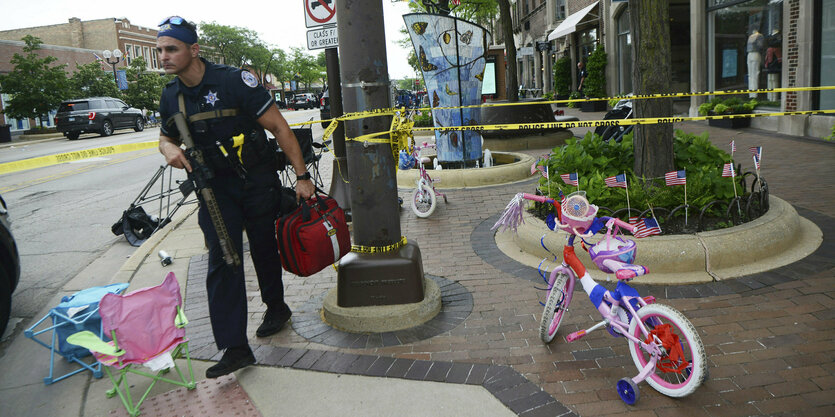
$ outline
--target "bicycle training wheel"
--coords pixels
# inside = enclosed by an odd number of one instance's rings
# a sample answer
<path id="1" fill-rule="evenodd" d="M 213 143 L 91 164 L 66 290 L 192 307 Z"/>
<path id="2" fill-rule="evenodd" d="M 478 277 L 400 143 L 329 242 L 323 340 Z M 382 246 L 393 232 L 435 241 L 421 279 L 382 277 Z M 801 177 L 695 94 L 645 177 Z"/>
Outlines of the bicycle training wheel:
<path id="1" fill-rule="evenodd" d="M 674 308 L 659 304 L 649 304 L 638 309 L 636 316 L 640 318 L 651 335 L 659 336 L 665 346 L 666 354 L 659 359 L 653 372 L 646 380 L 655 390 L 670 397 L 684 397 L 694 392 L 705 379 L 707 368 L 705 349 L 696 329 L 684 315 Z M 640 371 L 650 360 L 652 356 L 642 349 L 639 344 L 629 341 L 629 349 L 635 365 Z M 629 325 L 629 333 L 642 341 L 649 337 L 643 334 L 634 316 Z"/>
<path id="2" fill-rule="evenodd" d="M 412 209 L 416 216 L 423 218 L 429 217 L 434 212 L 436 205 L 436 199 L 433 188 L 422 182 L 414 190 L 412 197 Z"/>
<path id="3" fill-rule="evenodd" d="M 540 338 L 546 344 L 552 342 L 557 332 L 562 321 L 567 315 L 567 308 L 571 301 L 572 294 L 568 290 L 569 279 L 567 274 L 563 273 L 559 273 L 555 279 L 553 286 L 549 292 L 548 299 L 545 306 L 540 323 Z"/>

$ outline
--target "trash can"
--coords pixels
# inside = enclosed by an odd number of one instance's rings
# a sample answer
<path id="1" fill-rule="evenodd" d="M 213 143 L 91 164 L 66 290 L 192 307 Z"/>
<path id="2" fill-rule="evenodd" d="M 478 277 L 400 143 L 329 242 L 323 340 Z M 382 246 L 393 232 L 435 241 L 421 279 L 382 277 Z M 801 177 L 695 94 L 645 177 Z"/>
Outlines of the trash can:
<path id="1" fill-rule="evenodd" d="M 11 125 L 7 124 L 3 124 L 1 125 L 0 126 L 0 143 L 7 142 L 11 142 L 11 138 L 10 129 Z"/>

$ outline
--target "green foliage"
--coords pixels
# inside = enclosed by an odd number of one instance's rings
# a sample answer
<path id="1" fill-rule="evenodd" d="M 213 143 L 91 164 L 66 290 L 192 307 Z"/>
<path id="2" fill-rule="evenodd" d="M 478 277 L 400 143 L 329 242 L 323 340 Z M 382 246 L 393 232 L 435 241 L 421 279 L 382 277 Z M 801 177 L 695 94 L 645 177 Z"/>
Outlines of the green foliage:
<path id="1" fill-rule="evenodd" d="M 554 94 L 550 92 L 547 92 L 543 94 L 543 98 L 548 101 L 554 100 Z"/>
<path id="2" fill-rule="evenodd" d="M 586 67 L 588 74 L 584 82 L 583 87 L 584 94 L 588 97 L 593 98 L 606 96 L 606 81 L 605 70 L 607 57 L 603 47 L 599 45 L 590 55 L 587 62 Z"/>
<path id="3" fill-rule="evenodd" d="M 574 91 L 569 95 L 569 99 L 573 100 L 575 99 L 579 99 L 583 98 L 578 91 Z M 576 108 L 578 104 L 575 102 L 570 102 L 566 105 L 570 108 Z"/>
<path id="4" fill-rule="evenodd" d="M 554 148 L 547 162 L 551 180 L 540 178 L 539 188 L 551 196 L 556 196 L 561 188 L 565 194 L 576 191 L 576 187 L 566 185 L 558 175 L 568 173 L 578 173 L 580 188 L 594 204 L 614 210 L 626 207 L 625 189 L 606 187 L 604 179 L 622 173 L 626 174 L 631 205 L 642 210 L 648 208 L 647 203 L 655 207 L 665 207 L 671 209 L 684 203 L 684 186 L 666 186 L 663 178 L 639 178 L 633 173 L 634 155 L 632 133 L 626 135 L 620 143 L 604 141 L 598 136 L 589 131 L 583 139 L 569 139 L 563 147 Z M 729 200 L 734 197 L 732 179 L 721 177 L 722 165 L 730 160 L 730 156 L 709 141 L 707 133 L 692 135 L 676 130 L 674 140 L 675 164 L 678 170 L 686 169 L 688 204 L 695 207 L 701 207 L 714 200 Z"/>
<path id="5" fill-rule="evenodd" d="M 556 61 L 554 67 L 554 85 L 556 94 L 563 97 L 568 96 L 571 91 L 571 60 L 569 56 L 564 56 Z"/>
<path id="6" fill-rule="evenodd" d="M 414 127 L 433 127 L 434 125 L 433 118 L 430 112 L 423 112 L 419 115 L 415 115 L 413 119 L 414 121 Z"/>
<path id="7" fill-rule="evenodd" d="M 119 97 L 121 93 L 116 85 L 114 78 L 113 73 L 102 69 L 100 62 L 93 62 L 88 64 L 80 65 L 76 64 L 76 70 L 69 80 L 69 91 L 67 97 L 71 99 L 100 96 L 107 97 Z"/>
<path id="8" fill-rule="evenodd" d="M 753 112 L 754 109 L 761 104 L 757 99 L 753 98 L 749 101 L 745 102 L 735 97 L 724 99 L 717 97 L 699 106 L 699 114 L 704 116 L 709 115 L 734 114 L 744 114 Z"/>
<path id="9" fill-rule="evenodd" d="M 13 67 L 12 72 L 0 76 L 0 92 L 7 94 L 12 97 L 4 107 L 3 111 L 7 116 L 19 119 L 32 118 L 40 120 L 44 116 L 59 106 L 60 102 L 67 97 L 68 89 L 68 79 L 65 70 L 66 65 L 50 66 L 58 59 L 52 56 L 41 58 L 36 51 L 40 49 L 41 39 L 28 35 L 22 39 L 26 45 L 23 50 L 27 55 L 15 54 L 10 62 Z"/>
<path id="10" fill-rule="evenodd" d="M 832 127 L 832 131 L 831 135 L 827 136 L 823 138 L 824 140 L 831 141 L 835 140 L 835 125 L 834 123 Z"/>
<path id="11" fill-rule="evenodd" d="M 200 33 L 200 42 L 213 48 L 212 52 L 222 58 L 223 62 L 228 65 L 240 67 L 250 63 L 253 55 L 253 48 L 263 43 L 258 38 L 257 33 L 251 30 L 239 27 L 226 26 L 213 22 L 207 23 L 203 22 L 199 25 Z"/>
<path id="12" fill-rule="evenodd" d="M 132 60 L 130 65 L 126 71 L 126 76 L 128 83 L 128 88 L 124 93 L 124 100 L 132 107 L 154 111 L 158 110 L 158 102 L 165 85 L 173 76 L 161 76 L 154 72 L 147 71 L 145 62 L 143 58 L 139 57 Z"/>

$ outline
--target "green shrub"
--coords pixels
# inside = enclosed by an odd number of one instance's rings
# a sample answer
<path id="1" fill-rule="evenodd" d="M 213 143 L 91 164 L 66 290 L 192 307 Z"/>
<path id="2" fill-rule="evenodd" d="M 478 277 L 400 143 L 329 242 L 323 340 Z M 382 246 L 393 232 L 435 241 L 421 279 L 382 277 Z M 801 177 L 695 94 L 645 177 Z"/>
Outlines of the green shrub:
<path id="1" fill-rule="evenodd" d="M 835 140 L 835 125 L 834 123 L 832 127 L 832 131 L 831 135 L 828 136 L 823 138 L 824 140 L 831 141 Z"/>
<path id="2" fill-rule="evenodd" d="M 587 62 L 586 67 L 588 74 L 583 86 L 583 91 L 586 96 L 592 98 L 606 96 L 606 81 L 605 70 L 607 57 L 603 47 L 599 45 L 590 55 Z"/>
<path id="3" fill-rule="evenodd" d="M 557 60 L 554 66 L 554 81 L 555 91 L 558 96 L 563 97 L 568 96 L 571 92 L 571 83 L 572 79 L 571 68 L 571 59 L 566 56 Z"/>
<path id="4" fill-rule="evenodd" d="M 554 94 L 550 92 L 547 92 L 543 94 L 543 98 L 548 101 L 550 101 L 554 100 Z"/>
<path id="5" fill-rule="evenodd" d="M 582 139 L 569 139 L 564 146 L 553 149 L 549 159 L 539 164 L 547 163 L 551 179 L 540 178 L 539 188 L 551 196 L 557 196 L 560 189 L 566 194 L 576 191 L 576 187 L 566 185 L 558 175 L 578 172 L 580 189 L 586 192 L 589 201 L 599 206 L 615 210 L 626 207 L 625 189 L 606 187 L 604 179 L 625 172 L 629 187 L 630 201 L 633 207 L 645 210 L 648 203 L 655 207 L 674 208 L 684 203 L 684 186 L 666 186 L 663 178 L 647 179 L 636 177 L 633 172 L 634 158 L 632 134 L 625 135 L 620 143 L 603 141 L 600 137 L 590 132 Z M 687 172 L 688 204 L 699 208 L 714 200 L 729 200 L 734 197 L 733 185 L 730 178 L 721 177 L 723 164 L 730 160 L 730 155 L 710 143 L 707 132 L 700 135 L 691 135 L 676 129 L 674 136 L 675 168 Z"/>
<path id="6" fill-rule="evenodd" d="M 433 118 L 430 112 L 422 112 L 422 114 L 414 116 L 414 127 L 433 127 L 434 125 Z"/>
<path id="7" fill-rule="evenodd" d="M 738 98 L 727 98 L 729 99 L 714 98 L 714 99 L 699 106 L 699 114 L 703 116 L 713 114 L 717 115 L 726 114 L 741 114 L 750 113 L 762 103 L 753 98 L 747 102 L 743 102 Z"/>
<path id="8" fill-rule="evenodd" d="M 579 92 L 575 91 L 569 95 L 569 99 L 581 99 L 582 97 Z M 566 105 L 570 108 L 576 108 L 578 104 L 575 102 L 570 102 Z"/>

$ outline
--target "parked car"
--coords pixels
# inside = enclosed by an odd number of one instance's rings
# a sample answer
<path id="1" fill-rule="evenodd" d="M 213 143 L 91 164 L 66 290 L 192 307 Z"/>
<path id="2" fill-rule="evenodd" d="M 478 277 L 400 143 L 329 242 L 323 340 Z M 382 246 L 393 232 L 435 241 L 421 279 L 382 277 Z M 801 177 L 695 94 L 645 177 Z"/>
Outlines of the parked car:
<path id="1" fill-rule="evenodd" d="M 310 93 L 301 93 L 297 94 L 293 97 L 292 106 L 296 111 L 301 108 L 308 109 L 312 109 L 318 106 L 317 98 L 314 94 Z"/>
<path id="2" fill-rule="evenodd" d="M 322 95 L 320 102 L 320 120 L 326 120 L 331 118 L 331 113 L 329 101 L 329 90 L 325 90 Z M 321 124 L 323 128 L 327 128 L 330 122 L 322 122 Z"/>
<path id="3" fill-rule="evenodd" d="M 77 139 L 81 133 L 98 133 L 102 136 L 109 136 L 117 129 L 131 128 L 138 132 L 144 130 L 145 124 L 141 110 L 129 106 L 122 100 L 109 97 L 92 97 L 82 99 L 70 100 L 62 102 L 55 117 L 55 123 L 57 130 L 63 133 L 68 139 L 73 140 Z"/>
<path id="4" fill-rule="evenodd" d="M 13 236 L 11 231 L 6 204 L 1 195 L 0 197 L 0 336 L 4 333 L 10 317 L 11 309 L 11 297 L 18 284 L 20 273 L 20 267 L 18 250 Z"/>

